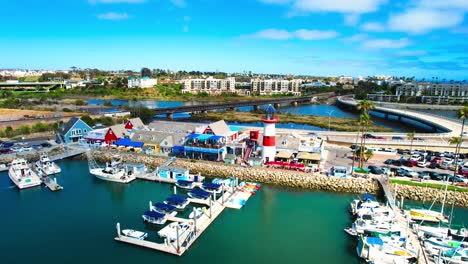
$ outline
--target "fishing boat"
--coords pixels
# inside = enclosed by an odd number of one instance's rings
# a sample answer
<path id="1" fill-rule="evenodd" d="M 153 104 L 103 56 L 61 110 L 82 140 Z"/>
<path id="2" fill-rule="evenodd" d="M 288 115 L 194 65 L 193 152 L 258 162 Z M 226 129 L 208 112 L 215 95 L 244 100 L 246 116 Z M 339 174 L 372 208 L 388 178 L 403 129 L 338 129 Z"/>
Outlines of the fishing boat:
<path id="1" fill-rule="evenodd" d="M 416 253 L 411 250 L 405 248 L 392 245 L 384 242 L 381 238 L 368 236 L 367 238 L 360 235 L 358 245 L 356 250 L 359 257 L 364 259 L 368 262 L 375 263 L 417 263 L 417 257 Z"/>
<path id="2" fill-rule="evenodd" d="M 221 192 L 221 184 L 217 184 L 205 182 L 205 183 L 202 184 L 201 189 L 210 193 L 214 193 L 217 194 Z"/>
<path id="3" fill-rule="evenodd" d="M 175 207 L 179 210 L 184 210 L 189 203 L 188 199 L 187 199 L 188 197 L 184 195 L 172 195 L 163 202 L 166 204 L 171 205 Z"/>
<path id="4" fill-rule="evenodd" d="M 50 160 L 50 158 L 46 155 L 41 155 L 40 158 L 35 164 L 39 174 L 41 174 L 43 176 L 47 176 L 57 174 L 61 172 L 61 168 L 54 162 Z"/>
<path id="5" fill-rule="evenodd" d="M 41 184 L 41 181 L 37 174 L 31 169 L 25 159 L 19 158 L 21 159 L 16 159 L 12 161 L 8 173 L 9 177 L 15 184 L 19 189 L 23 189 L 38 186 Z"/>
<path id="6" fill-rule="evenodd" d="M 105 168 L 96 167 L 91 169 L 91 165 L 89 170 L 91 174 L 100 179 L 113 182 L 124 183 L 128 183 L 136 179 L 135 174 L 127 172 L 119 159 L 112 159 L 111 162 L 107 162 Z"/>
<path id="7" fill-rule="evenodd" d="M 143 240 L 148 237 L 147 236 L 148 234 L 144 232 L 139 231 L 130 229 L 126 229 L 122 230 L 123 235 L 128 236 L 126 237 L 134 238 L 139 240 Z"/>
<path id="8" fill-rule="evenodd" d="M 151 210 L 160 213 L 165 214 L 169 214 L 173 212 L 177 209 L 176 207 L 168 204 L 162 203 L 156 203 L 156 204 L 152 206 Z"/>
<path id="9" fill-rule="evenodd" d="M 206 200 L 210 197 L 210 193 L 206 191 L 197 188 L 192 190 L 188 193 L 189 198 L 190 197 L 196 199 Z"/>
<path id="10" fill-rule="evenodd" d="M 179 180 L 174 184 L 178 187 L 184 189 L 193 189 L 194 185 L 194 182 L 192 181 L 183 180 Z"/>
<path id="11" fill-rule="evenodd" d="M 161 225 L 166 223 L 167 222 L 167 218 L 165 214 L 160 213 L 152 211 L 146 211 L 142 216 L 143 220 L 149 223 Z M 177 212 L 172 212 L 175 213 Z"/>
<path id="12" fill-rule="evenodd" d="M 183 233 L 189 230 L 190 230 L 190 225 L 186 223 L 182 223 L 174 222 L 169 224 L 158 232 L 158 235 L 162 238 L 166 238 L 171 241 L 175 241 L 177 238 L 177 234 L 179 237 L 183 235 Z"/>
<path id="13" fill-rule="evenodd" d="M 192 219 L 196 219 L 194 218 L 199 219 L 203 214 L 203 209 L 201 208 L 194 208 L 194 210 L 190 213 L 189 218 Z"/>

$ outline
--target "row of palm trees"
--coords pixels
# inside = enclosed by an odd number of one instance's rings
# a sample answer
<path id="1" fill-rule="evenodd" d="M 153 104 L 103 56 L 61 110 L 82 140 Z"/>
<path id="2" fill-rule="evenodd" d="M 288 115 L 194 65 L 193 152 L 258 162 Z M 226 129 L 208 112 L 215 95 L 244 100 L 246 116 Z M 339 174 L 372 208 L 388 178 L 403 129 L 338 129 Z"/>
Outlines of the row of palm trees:
<path id="1" fill-rule="evenodd" d="M 354 174 L 354 164 L 356 159 L 356 155 L 358 154 L 359 168 L 363 169 L 365 161 L 369 159 L 372 155 L 372 152 L 369 150 L 366 151 L 365 143 L 366 139 L 365 135 L 368 131 L 369 126 L 370 116 L 369 112 L 375 108 L 375 104 L 371 101 L 367 100 L 362 100 L 356 105 L 357 109 L 361 112 L 359 116 L 359 127 L 358 132 L 356 136 L 356 146 L 360 134 L 360 146 L 358 150 L 353 151 L 353 158 L 352 169 Z M 458 164 L 457 166 L 458 159 L 463 141 L 463 137 L 465 122 L 468 115 L 468 106 L 464 106 L 463 108 L 459 110 L 457 114 L 458 118 L 462 121 L 462 126 L 460 136 L 456 137 L 452 137 L 449 141 L 449 144 L 455 145 L 455 166 L 454 177 L 458 170 Z M 407 134 L 407 137 L 410 141 L 410 153 L 413 147 L 413 142 L 415 138 L 415 132 L 411 132 Z"/>

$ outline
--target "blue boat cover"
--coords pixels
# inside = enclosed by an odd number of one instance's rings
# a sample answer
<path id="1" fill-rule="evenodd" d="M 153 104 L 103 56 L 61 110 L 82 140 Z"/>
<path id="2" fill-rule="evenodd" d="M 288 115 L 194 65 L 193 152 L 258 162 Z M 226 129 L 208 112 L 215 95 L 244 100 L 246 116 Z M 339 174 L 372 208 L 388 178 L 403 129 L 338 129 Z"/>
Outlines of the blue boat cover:
<path id="1" fill-rule="evenodd" d="M 159 212 L 149 211 L 145 211 L 144 214 L 146 216 L 156 218 L 162 218 L 166 215 L 165 214 L 157 213 Z"/>
<path id="2" fill-rule="evenodd" d="M 189 139 L 193 139 L 197 138 L 200 134 L 190 134 L 185 138 Z"/>
<path id="3" fill-rule="evenodd" d="M 202 186 L 205 188 L 210 189 L 219 189 L 221 185 L 220 184 L 210 183 L 206 182 L 205 184 L 204 182 Z"/>
<path id="4" fill-rule="evenodd" d="M 190 193 L 200 197 L 207 198 L 210 196 L 210 193 L 203 190 L 196 188 L 198 189 L 193 189 Z"/>
<path id="5" fill-rule="evenodd" d="M 223 136 L 212 136 L 208 139 L 211 140 L 219 140 L 225 137 Z"/>
<path id="6" fill-rule="evenodd" d="M 366 193 L 366 194 L 363 195 L 363 200 L 370 200 L 375 201 L 376 199 L 374 198 L 376 197 L 371 194 Z"/>
<path id="7" fill-rule="evenodd" d="M 181 204 L 186 202 L 188 197 L 184 195 L 173 195 L 166 199 L 167 202 L 175 204 Z"/>
<path id="8" fill-rule="evenodd" d="M 193 181 L 182 180 L 178 180 L 177 182 L 182 185 L 189 185 L 193 183 Z"/>
<path id="9" fill-rule="evenodd" d="M 367 243 L 371 245 L 377 245 L 382 246 L 383 244 L 383 243 L 382 239 L 375 237 L 367 237 L 366 240 Z"/>
<path id="10" fill-rule="evenodd" d="M 126 138 L 122 138 L 115 142 L 116 147 L 117 146 L 134 147 L 140 148 L 143 147 L 144 143 L 142 142 L 136 142 L 129 140 L 131 139 Z"/>
<path id="11" fill-rule="evenodd" d="M 175 207 L 174 206 L 163 203 L 157 203 L 153 206 L 156 207 L 158 209 L 166 211 L 173 211 L 177 208 Z"/>

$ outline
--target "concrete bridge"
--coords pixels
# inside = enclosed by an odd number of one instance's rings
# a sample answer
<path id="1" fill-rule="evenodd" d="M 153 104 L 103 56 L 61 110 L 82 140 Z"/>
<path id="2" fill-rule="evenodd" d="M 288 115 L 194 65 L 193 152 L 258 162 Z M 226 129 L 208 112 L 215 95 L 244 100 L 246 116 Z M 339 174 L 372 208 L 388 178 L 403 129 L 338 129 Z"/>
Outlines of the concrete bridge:
<path id="1" fill-rule="evenodd" d="M 271 104 L 278 108 L 283 104 L 297 105 L 300 103 L 309 103 L 315 100 L 329 98 L 335 95 L 333 93 L 328 93 L 324 94 L 311 95 L 298 97 L 285 97 L 268 99 L 260 100 L 254 100 L 233 102 L 201 105 L 189 106 L 174 107 L 166 108 L 159 108 L 152 110 L 156 115 L 160 115 L 165 114 L 170 119 L 172 119 L 174 113 L 185 113 L 206 112 L 212 110 L 227 109 L 231 109 L 233 110 L 237 107 L 249 106 L 253 106 L 254 110 L 258 110 L 260 105 L 264 105 Z"/>
<path id="2" fill-rule="evenodd" d="M 462 126 L 460 120 L 448 118 L 421 112 L 397 109 L 399 107 L 389 108 L 376 105 L 375 109 L 370 112 L 376 112 L 383 113 L 387 120 L 390 116 L 396 116 L 399 121 L 403 121 L 403 119 L 412 120 L 416 121 L 429 126 L 433 128 L 433 133 L 441 133 L 447 136 L 451 137 L 456 136 L 460 136 Z M 350 96 L 346 96 L 342 97 L 337 97 L 337 105 L 341 107 L 347 108 L 352 110 L 356 110 L 356 107 L 359 102 Z M 465 125 L 465 130 L 463 131 L 468 131 Z"/>
<path id="3" fill-rule="evenodd" d="M 0 85 L 0 90 L 5 90 L 26 91 L 47 91 L 52 90 L 58 87 L 62 88 L 65 84 L 62 82 L 1 82 Z"/>

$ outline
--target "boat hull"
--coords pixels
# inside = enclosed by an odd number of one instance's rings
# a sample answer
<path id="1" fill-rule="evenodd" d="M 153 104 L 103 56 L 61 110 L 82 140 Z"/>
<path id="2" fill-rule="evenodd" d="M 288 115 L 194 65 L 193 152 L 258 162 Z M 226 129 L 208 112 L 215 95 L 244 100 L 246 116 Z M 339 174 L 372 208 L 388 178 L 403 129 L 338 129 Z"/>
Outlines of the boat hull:
<path id="1" fill-rule="evenodd" d="M 23 181 L 19 181 L 11 170 L 9 170 L 8 174 L 11 181 L 20 189 L 25 189 L 34 187 L 42 185 L 41 184 L 41 182 L 38 176 L 32 176 L 29 180 L 28 182 Z"/>
<path id="2" fill-rule="evenodd" d="M 90 170 L 91 175 L 92 174 L 97 178 L 103 180 L 113 182 L 122 183 L 126 184 L 136 179 L 134 176 L 126 176 L 125 177 L 124 172 L 116 174 L 106 174 L 102 173 L 102 169 L 94 169 Z"/>

